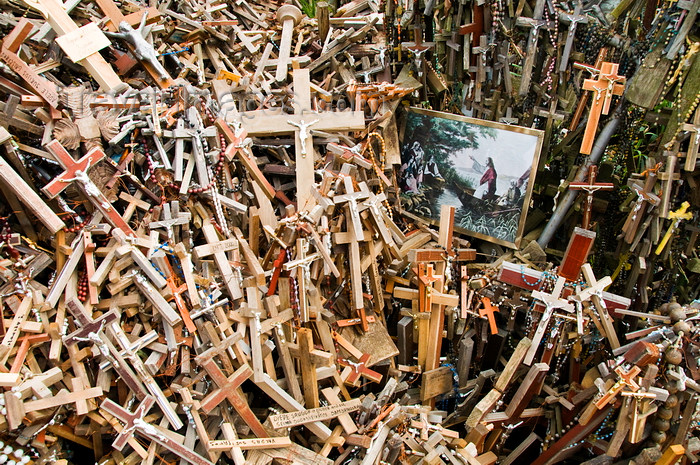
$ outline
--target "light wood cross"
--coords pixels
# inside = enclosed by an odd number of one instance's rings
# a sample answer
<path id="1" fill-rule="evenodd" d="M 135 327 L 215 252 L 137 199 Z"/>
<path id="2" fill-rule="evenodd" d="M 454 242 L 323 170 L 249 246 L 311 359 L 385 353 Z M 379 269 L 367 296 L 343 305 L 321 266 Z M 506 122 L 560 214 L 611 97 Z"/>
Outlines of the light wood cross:
<path id="1" fill-rule="evenodd" d="M 524 64 L 522 70 L 521 82 L 519 90 L 519 95 L 523 96 L 527 94 L 529 90 L 533 69 L 537 53 L 537 46 L 539 38 L 539 33 L 541 28 L 549 29 L 553 29 L 555 25 L 553 21 L 546 21 L 542 19 L 545 6 L 546 0 L 537 0 L 533 12 L 533 18 L 523 17 L 516 18 L 516 26 L 527 27 L 531 29 L 527 42 L 527 47 Z"/>
<path id="2" fill-rule="evenodd" d="M 72 48 L 82 48 L 82 52 L 85 56 L 75 62 L 82 65 L 99 84 L 102 90 L 119 92 L 127 87 L 111 67 L 94 47 L 103 40 L 93 38 L 88 42 L 81 35 L 86 31 L 85 27 L 79 28 L 71 18 L 64 8 L 63 4 L 58 0 L 23 0 L 24 3 L 40 12 L 51 26 L 58 37 L 58 43 L 64 42 L 64 46 L 68 45 Z M 95 28 L 105 38 L 99 29 Z"/>
<path id="3" fill-rule="evenodd" d="M 608 276 L 597 281 L 591 266 L 589 263 L 583 265 L 582 270 L 585 279 L 589 287 L 582 290 L 576 294 L 576 298 L 581 302 L 588 300 L 592 301 L 598 312 L 607 338 L 610 344 L 612 349 L 617 349 L 620 345 L 611 317 L 608 312 L 607 307 L 603 298 L 602 293 L 604 289 L 612 284 L 612 279 Z"/>
<path id="4" fill-rule="evenodd" d="M 575 8 L 573 13 L 567 13 L 562 11 L 559 15 L 559 20 L 569 24 L 564 50 L 562 53 L 560 62 L 559 71 L 564 73 L 567 69 L 572 48 L 578 23 L 588 23 L 588 19 L 587 15 L 581 15 L 582 5 L 581 0 L 579 0 Z"/>
<path id="5" fill-rule="evenodd" d="M 582 89 L 594 92 L 593 99 L 580 151 L 583 155 L 591 153 L 601 114 L 606 115 L 609 113 L 613 95 L 623 95 L 625 87 L 626 77 L 617 74 L 619 64 L 607 62 L 603 62 L 599 72 L 597 80 L 591 79 L 585 79 Z"/>
<path id="6" fill-rule="evenodd" d="M 166 449 L 190 463 L 196 465 L 213 465 L 213 463 L 198 454 L 193 450 L 183 445 L 184 437 L 160 426 L 148 423 L 144 419 L 155 402 L 154 397 L 148 396 L 139 405 L 133 413 L 109 399 L 104 400 L 100 408 L 117 419 L 124 424 L 112 445 L 116 450 L 122 450 L 129 440 L 137 433 L 157 443 Z"/>
<path id="7" fill-rule="evenodd" d="M 214 255 L 214 260 L 220 272 L 225 286 L 229 293 L 230 297 L 234 300 L 240 299 L 243 295 L 240 280 L 230 263 L 226 253 L 230 251 L 238 252 L 238 241 L 234 238 L 219 241 L 218 234 L 212 224 L 206 224 L 202 226 L 202 231 L 208 244 L 198 246 L 194 248 L 194 256 L 197 260 L 210 255 Z"/>
<path id="8" fill-rule="evenodd" d="M 297 259 L 288 262 L 283 265 L 284 270 L 288 271 L 297 270 L 296 280 L 298 288 L 299 307 L 301 315 L 301 322 L 305 323 L 309 321 L 309 313 L 307 291 L 308 293 L 311 282 L 310 268 L 313 262 L 321 258 L 320 252 L 316 252 L 310 255 L 306 255 L 308 245 L 306 239 L 300 238 L 296 241 Z"/>
<path id="9" fill-rule="evenodd" d="M 628 184 L 634 191 L 637 197 L 627 218 L 622 228 L 625 233 L 624 241 L 631 245 L 634 240 L 640 225 L 641 225 L 646 213 L 654 207 L 659 205 L 660 201 L 659 197 L 652 192 L 657 179 L 656 172 L 649 172 L 643 186 L 638 183 L 631 180 Z"/>
<path id="10" fill-rule="evenodd" d="M 276 136 L 295 133 L 295 150 L 297 198 L 297 209 L 310 211 L 316 203 L 311 191 L 314 181 L 314 153 L 312 149 L 313 143 L 310 132 L 306 131 L 305 147 L 308 155 L 303 154 L 299 128 L 289 122 L 299 124 L 303 121 L 308 122 L 318 119 L 314 126 L 314 130 L 321 131 L 351 131 L 364 129 L 364 111 L 341 112 L 337 111 L 315 112 L 311 103 L 311 83 L 308 69 L 295 69 L 293 74 L 294 98 L 292 104 L 294 111 L 293 115 L 271 110 L 261 110 L 241 113 L 237 115 L 231 113 L 227 114 L 227 122 L 238 121 L 249 136 Z"/>
<path id="11" fill-rule="evenodd" d="M 560 297 L 562 293 L 566 280 L 562 277 L 558 277 L 557 281 L 551 294 L 542 291 L 536 290 L 532 292 L 533 297 L 544 305 L 545 309 L 532 340 L 532 344 L 529 349 L 523 361 L 526 365 L 530 365 L 532 362 L 545 333 L 555 309 L 561 309 L 571 313 L 575 311 L 572 303 Z"/>
<path id="12" fill-rule="evenodd" d="M 577 183 L 570 183 L 568 188 L 575 190 L 581 190 L 586 192 L 586 201 L 583 213 L 582 227 L 587 230 L 590 226 L 593 202 L 593 195 L 600 190 L 611 190 L 615 187 L 613 183 L 608 183 L 596 182 L 597 173 L 598 169 L 596 165 L 590 165 L 588 172 L 588 177 L 587 182 Z"/>
<path id="13" fill-rule="evenodd" d="M 88 175 L 88 170 L 107 155 L 99 148 L 94 148 L 77 162 L 57 140 L 53 140 L 45 147 L 65 170 L 61 175 L 57 176 L 48 184 L 41 191 L 50 198 L 55 198 L 71 183 L 75 182 L 86 197 L 114 228 L 119 228 L 128 235 L 135 237 L 135 233 L 118 212 L 114 208 L 106 197 Z"/>

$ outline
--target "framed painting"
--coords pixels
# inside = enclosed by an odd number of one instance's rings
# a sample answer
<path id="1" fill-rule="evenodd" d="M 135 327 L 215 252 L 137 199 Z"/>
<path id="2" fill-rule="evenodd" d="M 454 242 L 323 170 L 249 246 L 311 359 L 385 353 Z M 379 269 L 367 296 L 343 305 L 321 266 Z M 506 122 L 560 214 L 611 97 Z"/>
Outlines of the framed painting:
<path id="1" fill-rule="evenodd" d="M 410 214 L 437 224 L 442 204 L 456 207 L 454 227 L 456 231 L 508 247 L 518 248 L 522 236 L 544 136 L 543 131 L 411 107 L 407 115 L 401 148 L 402 164 L 400 170 L 401 197 L 403 208 Z"/>

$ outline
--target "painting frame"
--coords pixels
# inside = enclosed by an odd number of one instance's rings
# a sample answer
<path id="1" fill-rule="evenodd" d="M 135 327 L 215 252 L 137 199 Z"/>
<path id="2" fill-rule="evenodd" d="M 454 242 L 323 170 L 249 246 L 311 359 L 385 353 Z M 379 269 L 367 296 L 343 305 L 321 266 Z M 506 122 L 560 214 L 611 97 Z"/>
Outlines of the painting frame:
<path id="1" fill-rule="evenodd" d="M 415 107 L 409 107 L 402 128 L 400 181 L 403 210 L 407 215 L 435 225 L 439 225 L 439 213 L 442 205 L 454 205 L 456 209 L 454 228 L 456 232 L 517 250 L 522 239 L 544 139 L 544 131 Z"/>

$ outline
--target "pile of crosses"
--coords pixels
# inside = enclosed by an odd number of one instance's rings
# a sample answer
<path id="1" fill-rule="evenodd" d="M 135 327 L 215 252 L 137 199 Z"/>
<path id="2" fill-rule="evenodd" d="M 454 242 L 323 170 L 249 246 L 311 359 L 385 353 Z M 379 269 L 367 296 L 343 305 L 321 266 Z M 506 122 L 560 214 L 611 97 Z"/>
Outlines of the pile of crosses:
<path id="1" fill-rule="evenodd" d="M 699 460 L 700 342 L 694 321 L 700 313 L 700 262 L 695 245 L 697 234 L 700 67 L 697 16 L 700 1 L 623 0 L 618 2 L 516 1 L 289 2 L 224 1 L 1 0 L 0 96 L 0 463 L 97 463 L 105 465 L 171 463 L 429 464 L 620 463 L 671 465 Z M 544 144 L 525 234 L 514 251 L 454 233 L 455 207 L 442 206 L 436 228 L 402 210 L 400 129 L 406 106 L 411 105 L 544 130 Z"/>

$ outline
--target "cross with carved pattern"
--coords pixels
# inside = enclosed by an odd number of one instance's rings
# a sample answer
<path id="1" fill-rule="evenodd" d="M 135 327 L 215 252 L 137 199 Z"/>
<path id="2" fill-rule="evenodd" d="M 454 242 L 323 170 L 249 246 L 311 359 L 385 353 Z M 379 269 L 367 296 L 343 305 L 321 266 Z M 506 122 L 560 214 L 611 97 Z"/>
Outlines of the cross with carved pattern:
<path id="1" fill-rule="evenodd" d="M 131 237 L 136 235 L 120 214 L 115 210 L 107 198 L 88 176 L 88 170 L 105 157 L 105 153 L 98 147 L 92 149 L 77 162 L 57 140 L 53 140 L 45 147 L 65 170 L 62 174 L 57 176 L 48 184 L 41 189 L 43 193 L 52 199 L 59 195 L 70 183 L 76 182 L 82 192 L 114 228 L 119 228 Z"/>
<path id="2" fill-rule="evenodd" d="M 573 190 L 582 190 L 586 192 L 586 201 L 583 214 L 582 225 L 583 229 L 589 229 L 593 203 L 593 197 L 595 193 L 600 190 L 611 190 L 615 187 L 613 183 L 596 183 L 596 180 L 598 169 L 596 165 L 590 165 L 588 171 L 588 177 L 587 182 L 577 183 L 570 183 L 569 188 Z"/>
<path id="3" fill-rule="evenodd" d="M 486 297 L 482 297 L 483 308 L 479 309 L 479 315 L 482 317 L 486 316 L 488 320 L 490 328 L 491 334 L 498 334 L 498 326 L 497 326 L 494 314 L 500 311 L 499 307 L 492 305 L 490 298 Z"/>
<path id="4" fill-rule="evenodd" d="M 570 55 L 572 48 L 578 23 L 588 23 L 588 19 L 587 15 L 581 15 L 582 6 L 582 2 L 579 0 L 575 8 L 573 13 L 560 12 L 559 19 L 564 22 L 569 24 L 566 42 L 561 58 L 559 69 L 560 72 L 565 72 L 567 69 Z"/>
<path id="5" fill-rule="evenodd" d="M 269 435 L 254 413 L 250 408 L 247 401 L 241 394 L 239 389 L 242 384 L 252 376 L 253 372 L 251 368 L 248 364 L 244 364 L 229 377 L 227 377 L 216 363 L 212 356 L 202 360 L 201 355 L 195 358 L 196 363 L 204 369 L 214 383 L 218 388 L 211 392 L 202 400 L 200 404 L 203 410 L 207 414 L 217 406 L 226 398 L 257 437 L 269 437 Z"/>
<path id="6" fill-rule="evenodd" d="M 124 427 L 113 443 L 115 449 L 122 450 L 133 434 L 137 433 L 157 443 L 166 449 L 190 463 L 196 465 L 213 465 L 213 463 L 198 454 L 194 450 L 183 445 L 185 439 L 178 434 L 154 424 L 147 423 L 144 419 L 155 402 L 154 397 L 148 396 L 139 405 L 133 414 L 125 408 L 109 399 L 104 400 L 100 408 L 124 423 Z"/>
<path id="7" fill-rule="evenodd" d="M 583 89 L 594 92 L 594 94 L 584 135 L 580 150 L 581 154 L 590 154 L 592 149 L 601 113 L 606 116 L 609 112 L 613 95 L 621 95 L 624 93 L 626 78 L 617 74 L 619 65 L 615 63 L 603 62 L 599 72 L 597 80 L 589 79 L 584 80 Z"/>
<path id="8" fill-rule="evenodd" d="M 339 358 L 338 363 L 350 370 L 345 370 L 341 376 L 342 378 L 344 373 L 348 375 L 344 379 L 345 384 L 355 385 L 361 376 L 372 381 L 377 383 L 381 382 L 383 375 L 369 368 L 367 364 L 370 358 L 370 354 L 363 354 L 357 363 L 344 359 Z"/>

